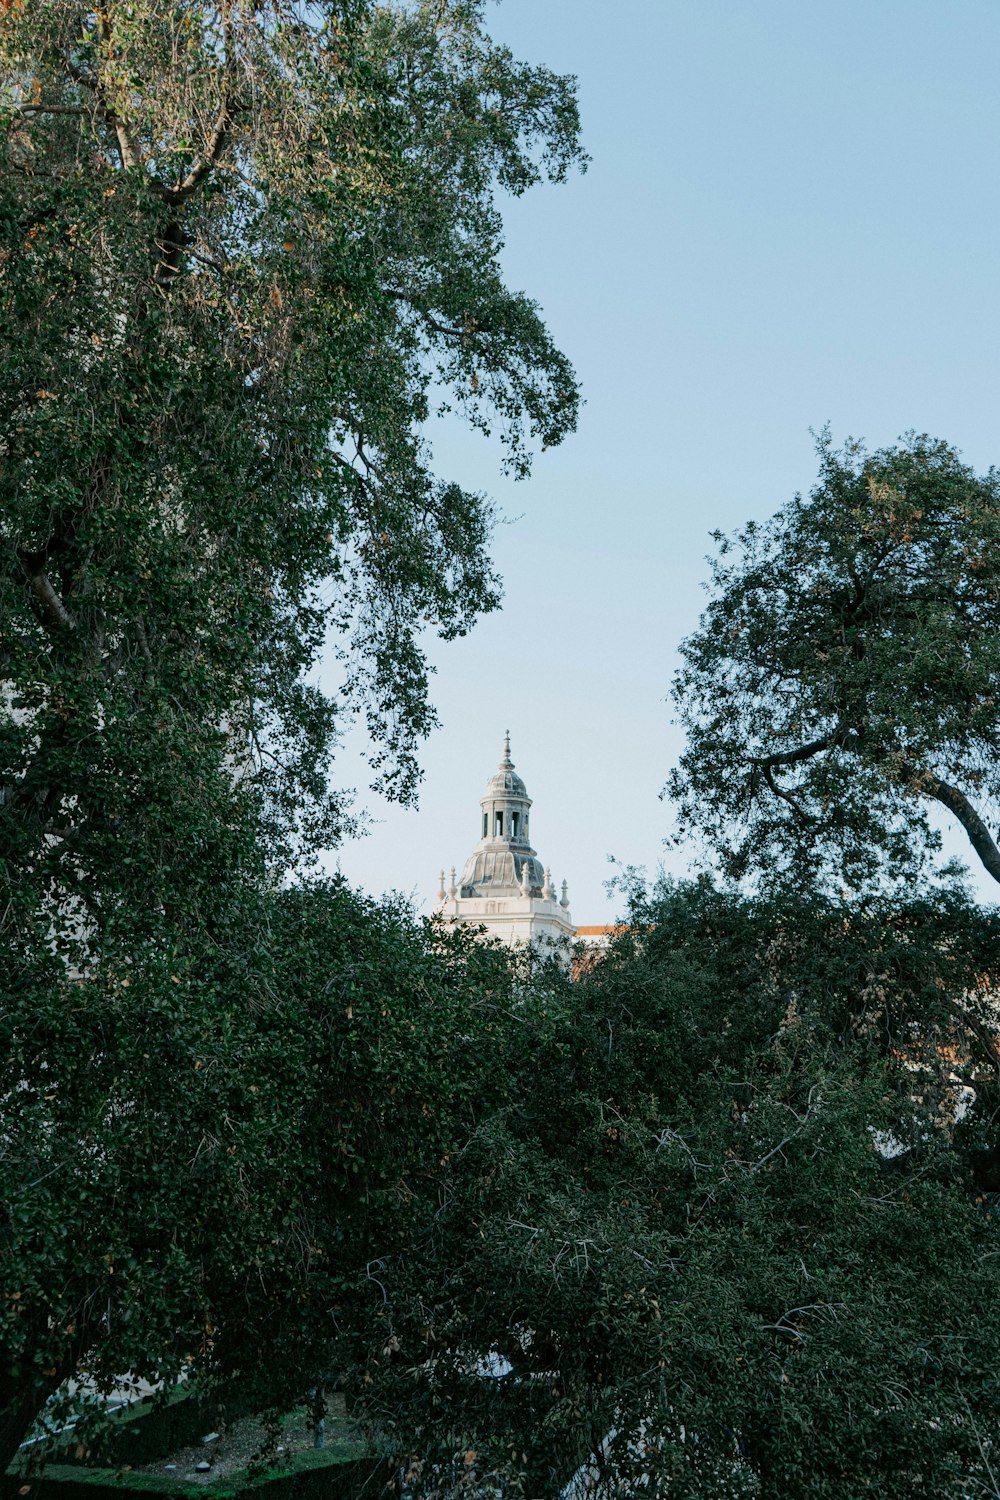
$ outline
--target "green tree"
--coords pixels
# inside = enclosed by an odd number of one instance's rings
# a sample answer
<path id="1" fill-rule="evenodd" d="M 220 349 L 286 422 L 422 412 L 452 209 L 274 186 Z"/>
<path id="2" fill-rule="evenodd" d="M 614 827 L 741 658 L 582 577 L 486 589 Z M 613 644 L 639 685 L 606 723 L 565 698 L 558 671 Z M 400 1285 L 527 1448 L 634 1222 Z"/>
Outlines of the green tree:
<path id="1" fill-rule="evenodd" d="M 994 1003 L 983 982 L 998 963 L 996 923 L 955 895 L 931 902 L 739 899 L 699 883 L 642 897 L 613 950 L 573 985 L 553 973 L 533 981 L 505 1032 L 510 1101 L 497 1100 L 452 1168 L 430 1244 L 411 1245 L 381 1273 L 392 1305 L 357 1392 L 410 1458 L 412 1494 L 477 1494 L 493 1483 L 505 1494 L 555 1495 L 590 1454 L 600 1494 L 647 1493 L 668 1496 L 896 1497 L 989 1494 L 1000 1405 L 996 1226 L 978 1176 L 998 1099 L 995 1061 L 976 1033 Z M 955 1123 L 962 1077 L 978 1091 L 972 1115 Z M 509 1360 L 510 1372 L 472 1373 L 489 1353 Z"/>
<path id="2" fill-rule="evenodd" d="M 699 628 L 686 642 L 673 692 L 689 737 L 687 747 L 668 785 L 685 831 L 701 831 L 729 874 L 768 869 L 772 876 L 813 877 L 819 870 L 857 886 L 886 877 L 908 880 L 938 841 L 927 814 L 934 805 L 960 824 L 983 868 L 1000 881 L 1000 853 L 990 827 L 1000 785 L 1000 475 L 977 476 L 946 444 L 913 435 L 895 447 L 870 453 L 855 443 L 838 452 L 822 438 L 819 481 L 808 497 L 797 497 L 764 525 L 750 524 L 732 540 L 719 536 L 710 602 Z"/>
<path id="3" fill-rule="evenodd" d="M 51 952 L 26 954 L 7 976 L 0 1016 L 0 1090 L 5 1101 L 0 1234 L 0 1461 L 7 1464 L 47 1395 L 51 1428 L 80 1413 L 63 1383 L 73 1374 L 109 1390 L 126 1374 L 172 1385 L 183 1371 L 225 1409 L 287 1409 L 352 1358 L 359 1334 L 379 1325 L 375 1264 L 433 1221 L 444 1166 L 503 1085 L 485 1045 L 472 1054 L 467 1039 L 493 1032 L 514 980 L 505 958 L 456 935 L 431 942 L 406 912 L 357 898 L 341 886 L 318 884 L 266 895 L 246 890 L 207 931 L 194 929 L 172 949 L 144 939 L 76 980 Z"/>
<path id="4" fill-rule="evenodd" d="M 377 1253 L 359 1225 L 393 1158 L 430 1167 L 445 1154 L 408 1094 L 401 1114 L 351 1094 L 351 1064 L 329 1006 L 354 971 L 373 987 L 342 1008 L 371 1018 L 369 1061 L 387 1048 L 379 1089 L 425 1054 L 414 998 L 404 1033 L 393 1030 L 391 997 L 432 958 L 397 922 L 332 904 L 321 940 L 307 898 L 277 895 L 283 877 L 345 827 L 345 801 L 328 790 L 329 756 L 345 716 L 366 715 L 377 776 L 391 796 L 414 795 L 417 744 L 431 723 L 423 633 L 458 636 L 500 597 L 488 554 L 490 504 L 433 472 L 427 421 L 443 405 L 500 438 L 515 474 L 574 427 L 578 396 L 574 376 L 529 298 L 503 285 L 499 199 L 582 165 L 573 80 L 520 64 L 486 35 L 478 2 L 324 5 L 7 3 L 0 9 L 0 1005 L 5 1216 L 0 1225 L 2 1459 L 45 1394 L 75 1370 L 173 1375 L 189 1357 L 221 1374 L 302 1372 L 282 1329 L 302 1330 L 324 1254 L 354 1225 L 346 1258 Z M 331 1176 L 344 1187 L 315 1239 L 307 1194 Z M 307 682 L 324 645 L 341 658 L 342 682 L 328 697 Z M 447 1023 L 449 977 L 433 966 L 423 994 Z M 353 1138 L 382 1110 L 386 1134 L 365 1153 Z M 328 1166 L 331 1149 L 355 1156 L 347 1177 Z M 326 942 L 332 967 L 309 967 Z"/>
<path id="5" fill-rule="evenodd" d="M 0 36 L 0 213 L 3 327 L 0 361 L 0 487 L 3 493 L 2 678 L 7 682 L 0 766 L 5 808 L 3 855 L 14 885 L 75 898 L 97 922 L 132 868 L 147 889 L 198 878 L 204 821 L 232 822 L 232 761 L 239 763 L 242 811 L 257 803 L 272 859 L 335 837 L 344 811 L 325 781 L 337 712 L 359 707 L 369 719 L 380 781 L 392 795 L 411 797 L 418 776 L 413 747 L 431 723 L 421 633 L 458 636 L 499 597 L 486 549 L 491 519 L 487 501 L 433 475 L 424 428 L 435 403 L 453 403 L 486 432 L 496 423 L 514 472 L 527 472 L 532 442 L 558 443 L 575 423 L 577 384 L 530 301 L 502 284 L 497 190 L 516 193 L 581 161 L 572 82 L 519 64 L 482 33 L 479 4 L 296 6 L 146 4 L 92 8 L 60 0 L 42 7 L 6 6 Z M 324 641 L 343 659 L 342 685 L 331 699 L 303 683 Z"/>

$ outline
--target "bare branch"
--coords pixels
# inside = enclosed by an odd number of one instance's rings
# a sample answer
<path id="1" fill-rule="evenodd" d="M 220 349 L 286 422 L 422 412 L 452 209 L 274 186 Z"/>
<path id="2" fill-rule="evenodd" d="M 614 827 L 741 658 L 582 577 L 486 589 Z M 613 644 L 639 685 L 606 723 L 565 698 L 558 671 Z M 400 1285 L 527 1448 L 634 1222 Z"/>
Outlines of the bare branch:
<path id="1" fill-rule="evenodd" d="M 762 1157 L 750 1164 L 749 1169 L 751 1174 L 758 1172 L 764 1165 L 776 1155 L 782 1152 L 785 1147 L 791 1143 L 799 1132 L 793 1132 L 772 1148 Z"/>
<path id="2" fill-rule="evenodd" d="M 141 158 L 132 141 L 124 121 L 110 107 L 104 105 L 105 116 L 114 129 L 118 142 L 121 161 L 123 168 L 130 169 L 141 165 Z M 109 25 L 106 11 L 98 8 L 96 12 L 101 39 L 106 45 L 109 41 Z M 102 91 L 99 77 L 93 81 L 94 94 L 99 98 Z"/>
<path id="3" fill-rule="evenodd" d="M 141 165 L 141 159 L 124 124 L 119 117 L 108 111 L 108 118 L 114 129 L 118 140 L 123 169 L 130 169 Z M 151 182 L 155 189 L 156 184 Z"/>

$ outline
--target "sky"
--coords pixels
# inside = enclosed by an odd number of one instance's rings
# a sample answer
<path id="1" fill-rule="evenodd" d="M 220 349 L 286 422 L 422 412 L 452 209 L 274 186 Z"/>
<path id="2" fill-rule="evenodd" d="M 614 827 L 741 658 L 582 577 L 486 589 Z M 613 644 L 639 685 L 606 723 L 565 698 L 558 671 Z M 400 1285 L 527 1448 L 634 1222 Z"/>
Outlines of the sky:
<path id="1" fill-rule="evenodd" d="M 487 8 L 489 30 L 520 58 L 577 76 L 589 171 L 562 186 L 537 188 L 507 205 L 504 265 L 509 284 L 532 295 L 581 378 L 585 401 L 577 434 L 539 458 L 527 483 L 504 479 L 496 445 L 450 428 L 431 433 L 439 473 L 491 494 L 504 516 L 493 551 L 505 583 L 504 606 L 457 643 L 432 644 L 433 696 L 442 724 L 424 746 L 419 809 L 392 808 L 370 792 L 357 738 L 347 740 L 334 771 L 336 785 L 356 787 L 372 830 L 331 855 L 329 865 L 369 892 L 400 891 L 429 913 L 440 867 L 462 866 L 479 834 L 479 798 L 510 729 L 513 759 L 532 796 L 532 843 L 557 880 L 566 879 L 577 925 L 612 922 L 623 904 L 606 886 L 617 865 L 685 872 L 690 851 L 663 846 L 672 822 L 659 792 L 683 744 L 667 698 L 679 642 L 698 625 L 712 533 L 766 517 L 816 478 L 812 428 L 886 445 L 911 428 L 947 439 L 979 470 L 999 461 L 1000 309 L 996 247 L 1000 237 L 1000 5 L 988 0 L 674 0 L 507 0 Z"/>

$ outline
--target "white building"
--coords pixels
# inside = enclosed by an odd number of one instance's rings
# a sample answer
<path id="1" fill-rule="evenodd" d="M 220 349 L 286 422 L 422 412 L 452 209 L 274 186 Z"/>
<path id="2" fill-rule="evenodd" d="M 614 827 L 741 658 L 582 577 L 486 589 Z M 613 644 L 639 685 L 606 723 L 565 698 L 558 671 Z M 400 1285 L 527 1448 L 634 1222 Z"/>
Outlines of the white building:
<path id="1" fill-rule="evenodd" d="M 530 843 L 529 812 L 531 805 L 523 779 L 514 771 L 508 733 L 505 737 L 502 759 L 481 800 L 481 837 L 464 866 L 459 883 L 452 865 L 448 888 L 441 870 L 436 912 L 447 919 L 486 928 L 489 934 L 510 945 L 529 943 L 538 947 L 572 942 L 577 933 L 570 914 L 565 880 L 558 898 L 549 869 L 543 867 Z"/>

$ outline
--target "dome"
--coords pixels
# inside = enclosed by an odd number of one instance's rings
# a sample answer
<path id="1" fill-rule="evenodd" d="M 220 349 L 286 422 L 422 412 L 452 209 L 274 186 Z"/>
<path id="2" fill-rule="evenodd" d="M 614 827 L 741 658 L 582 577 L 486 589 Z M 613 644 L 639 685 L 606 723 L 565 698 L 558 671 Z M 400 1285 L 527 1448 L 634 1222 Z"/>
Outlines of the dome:
<path id="1" fill-rule="evenodd" d="M 516 895 L 522 892 L 522 883 L 527 875 L 527 889 L 535 893 L 544 883 L 545 873 L 541 863 L 533 853 L 522 854 L 509 849 L 478 849 L 470 855 L 462 872 L 460 884 L 463 895 L 480 894 L 495 894 Z"/>
<path id="2" fill-rule="evenodd" d="M 526 799 L 527 795 L 526 785 L 523 780 L 513 769 L 505 771 L 501 768 L 490 778 L 483 795 L 483 800 L 491 799 L 498 796 L 513 796 Z"/>
<path id="3" fill-rule="evenodd" d="M 504 740 L 503 753 L 498 769 L 490 779 L 483 794 L 482 802 L 490 801 L 497 798 L 512 798 L 527 799 L 527 791 L 525 783 L 514 769 L 510 754 L 510 737 L 507 731 Z"/>

